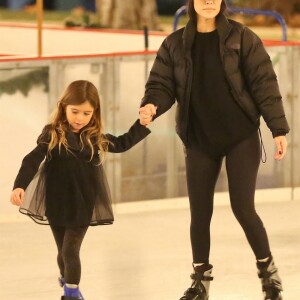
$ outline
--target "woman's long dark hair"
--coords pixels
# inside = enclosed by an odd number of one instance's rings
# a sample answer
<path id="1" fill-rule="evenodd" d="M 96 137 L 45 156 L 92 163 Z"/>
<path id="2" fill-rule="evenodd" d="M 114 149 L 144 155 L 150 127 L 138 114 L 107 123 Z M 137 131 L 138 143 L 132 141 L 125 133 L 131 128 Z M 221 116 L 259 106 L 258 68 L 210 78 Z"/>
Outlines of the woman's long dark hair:
<path id="1" fill-rule="evenodd" d="M 197 24 L 197 12 L 195 10 L 194 6 L 194 2 L 195 0 L 188 0 L 188 5 L 187 3 L 188 11 L 188 15 L 190 19 L 193 23 Z M 227 8 L 226 0 L 222 0 L 221 5 L 220 12 L 219 14 L 223 13 Z M 197 1 L 199 0 L 196 0 Z"/>

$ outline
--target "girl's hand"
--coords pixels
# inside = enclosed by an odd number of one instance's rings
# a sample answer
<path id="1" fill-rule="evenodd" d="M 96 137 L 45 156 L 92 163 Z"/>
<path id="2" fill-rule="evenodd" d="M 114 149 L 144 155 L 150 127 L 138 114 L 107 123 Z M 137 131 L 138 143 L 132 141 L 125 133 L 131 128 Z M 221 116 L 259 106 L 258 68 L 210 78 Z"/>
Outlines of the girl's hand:
<path id="1" fill-rule="evenodd" d="M 275 144 L 276 144 L 277 150 L 274 157 L 277 160 L 281 160 L 286 155 L 287 149 L 287 141 L 285 136 L 278 136 L 274 138 Z"/>
<path id="2" fill-rule="evenodd" d="M 21 206 L 23 204 L 25 192 L 22 188 L 17 188 L 13 190 L 11 195 L 10 200 L 13 205 Z"/>
<path id="3" fill-rule="evenodd" d="M 155 116 L 157 108 L 157 107 L 152 104 L 146 104 L 146 105 L 142 107 L 139 109 L 140 121 L 141 125 L 145 125 L 145 126 L 149 125 L 152 120 L 154 114 Z"/>

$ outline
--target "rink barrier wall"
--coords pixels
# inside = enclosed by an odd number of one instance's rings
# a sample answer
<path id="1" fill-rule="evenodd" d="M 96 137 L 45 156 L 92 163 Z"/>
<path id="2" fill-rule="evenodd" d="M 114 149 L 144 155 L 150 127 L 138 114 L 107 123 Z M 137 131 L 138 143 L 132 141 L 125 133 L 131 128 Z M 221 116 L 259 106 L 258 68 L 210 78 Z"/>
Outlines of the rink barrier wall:
<path id="1" fill-rule="evenodd" d="M 0 163 L 7 171 L 4 178 L 2 172 L 0 182 L 0 212 L 8 215 L 15 212 L 15 208 L 5 201 L 9 195 L 14 178 L 24 154 L 33 147 L 37 136 L 65 87 L 71 81 L 84 78 L 93 82 L 100 89 L 106 131 L 118 135 L 126 131 L 137 117 L 137 110 L 144 91 L 145 83 L 156 55 L 156 51 L 135 51 L 121 52 L 110 53 L 71 55 L 49 55 L 42 57 L 30 56 L 0 57 L 0 73 L 2 80 L 12 80 L 28 74 L 32 71 L 47 70 L 48 90 L 34 85 L 27 96 L 22 95 L 18 86 L 16 94 L 1 94 L 0 109 L 1 119 L 6 120 L 7 131 L 19 131 L 27 128 L 26 135 L 18 137 L 13 151 L 4 147 Z M 146 139 L 131 150 L 123 154 L 108 155 L 105 166 L 117 211 L 134 210 L 135 205 L 149 208 L 148 201 L 154 206 L 160 202 L 163 208 L 164 199 L 169 202 L 171 208 L 187 196 L 185 180 L 184 158 L 181 143 L 175 133 L 174 127 L 175 108 L 157 119 L 151 128 L 152 134 Z M 263 197 L 265 189 L 271 194 L 260 201 L 273 201 L 298 198 L 300 183 L 300 171 L 296 166 L 300 165 L 299 135 L 300 97 L 299 89 L 300 83 L 300 43 L 271 41 L 266 41 L 266 46 L 274 65 L 283 95 L 287 117 L 292 129 L 288 136 L 289 154 L 281 163 L 273 160 L 274 143 L 270 133 L 262 121 L 262 133 L 268 157 L 267 164 L 262 164 L 258 177 L 257 198 Z M 227 194 L 227 181 L 225 169 L 223 167 L 216 189 L 217 195 Z M 9 120 L 6 113 L 11 104 L 16 104 L 22 111 Z M 10 135 L 1 138 L 5 143 L 10 144 Z M 32 116 L 24 120 L 23 109 Z M 15 161 L 4 160 L 6 156 L 13 156 Z M 37 104 L 41 106 L 37 113 Z M 278 192 L 284 190 L 284 194 Z"/>

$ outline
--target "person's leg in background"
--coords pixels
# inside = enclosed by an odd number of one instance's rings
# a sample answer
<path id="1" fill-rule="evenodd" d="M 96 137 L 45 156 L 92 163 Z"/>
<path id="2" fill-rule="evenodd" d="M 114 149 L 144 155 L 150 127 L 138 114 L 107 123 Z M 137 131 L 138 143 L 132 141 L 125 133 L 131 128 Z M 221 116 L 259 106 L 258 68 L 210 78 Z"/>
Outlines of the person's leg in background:
<path id="1" fill-rule="evenodd" d="M 112 27 L 113 15 L 112 13 L 115 0 L 96 0 L 96 9 L 99 16 L 100 22 L 101 25 L 105 27 Z"/>
<path id="2" fill-rule="evenodd" d="M 82 1 L 82 5 L 85 11 L 92 12 L 94 12 L 95 14 L 96 10 L 96 1 L 94 0 L 82 0 L 81 3 Z"/>

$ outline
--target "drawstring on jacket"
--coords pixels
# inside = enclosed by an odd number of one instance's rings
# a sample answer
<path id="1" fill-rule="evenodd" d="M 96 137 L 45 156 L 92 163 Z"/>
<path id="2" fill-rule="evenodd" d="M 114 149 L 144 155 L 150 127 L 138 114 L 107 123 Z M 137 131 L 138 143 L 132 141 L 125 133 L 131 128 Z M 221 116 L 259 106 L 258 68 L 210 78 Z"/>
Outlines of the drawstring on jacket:
<path id="1" fill-rule="evenodd" d="M 260 128 L 259 129 L 260 145 L 260 155 L 262 163 L 266 163 L 267 159 L 267 156 L 264 144 L 263 143 L 262 136 Z"/>

